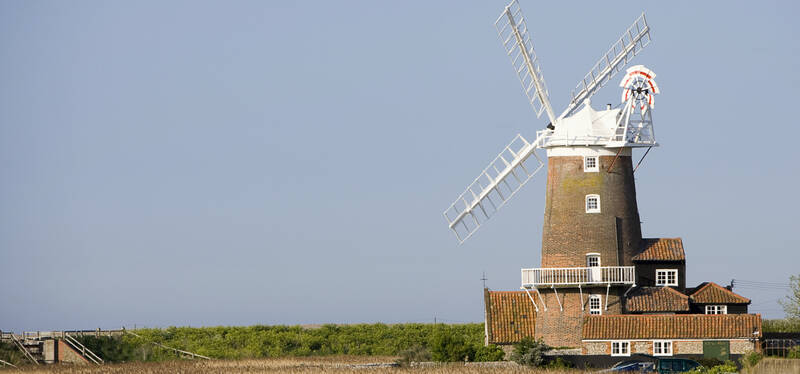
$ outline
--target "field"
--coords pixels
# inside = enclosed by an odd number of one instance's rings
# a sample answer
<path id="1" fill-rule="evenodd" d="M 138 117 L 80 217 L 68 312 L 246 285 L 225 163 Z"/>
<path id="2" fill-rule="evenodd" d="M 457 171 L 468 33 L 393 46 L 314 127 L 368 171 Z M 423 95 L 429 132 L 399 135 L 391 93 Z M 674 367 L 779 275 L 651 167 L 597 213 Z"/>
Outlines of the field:
<path id="1" fill-rule="evenodd" d="M 483 366 L 479 363 L 470 364 L 466 366 L 462 363 L 441 364 L 436 366 L 407 368 L 372 366 L 381 363 L 394 363 L 394 357 L 337 356 L 319 357 L 261 359 L 194 361 L 185 360 L 179 361 L 115 364 L 100 366 L 83 366 L 61 365 L 31 367 L 27 366 L 21 370 L 27 373 L 70 374 L 130 373 L 140 374 L 195 373 L 201 374 L 220 373 L 243 374 L 272 373 L 351 373 L 368 374 L 401 373 L 438 374 L 454 374 L 458 373 L 469 374 L 498 373 L 545 373 L 554 374 L 569 373 L 576 374 L 584 371 L 530 369 L 507 363 L 492 367 Z M 0 373 L 20 372 L 14 368 L 0 369 Z"/>

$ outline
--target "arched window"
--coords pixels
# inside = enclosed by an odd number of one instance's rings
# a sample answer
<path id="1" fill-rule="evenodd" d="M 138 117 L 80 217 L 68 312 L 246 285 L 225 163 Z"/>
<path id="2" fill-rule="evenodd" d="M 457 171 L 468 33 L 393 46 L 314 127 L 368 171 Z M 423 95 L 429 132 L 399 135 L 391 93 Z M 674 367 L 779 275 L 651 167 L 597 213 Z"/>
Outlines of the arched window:
<path id="1" fill-rule="evenodd" d="M 601 213 L 600 199 L 599 195 L 592 194 L 590 195 L 586 195 L 585 201 L 586 213 Z"/>
<path id="2" fill-rule="evenodd" d="M 601 266 L 600 255 L 599 253 L 587 253 L 586 255 L 587 263 L 587 267 L 597 267 Z"/>
<path id="3" fill-rule="evenodd" d="M 597 156 L 585 156 L 584 159 L 584 172 L 597 172 L 599 171 L 598 164 L 598 160 Z"/>
<path id="4" fill-rule="evenodd" d="M 589 296 L 588 302 L 589 306 L 589 314 L 592 315 L 601 315 L 602 313 L 602 302 L 601 295 L 597 294 L 594 294 Z"/>

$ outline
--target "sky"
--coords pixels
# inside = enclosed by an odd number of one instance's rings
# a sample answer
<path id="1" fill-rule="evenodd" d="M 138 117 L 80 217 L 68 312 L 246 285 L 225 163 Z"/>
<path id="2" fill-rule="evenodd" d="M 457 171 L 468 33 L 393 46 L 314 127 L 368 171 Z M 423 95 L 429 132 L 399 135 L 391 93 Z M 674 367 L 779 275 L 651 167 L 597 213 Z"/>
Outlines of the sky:
<path id="1" fill-rule="evenodd" d="M 545 176 L 540 173 L 466 243 L 459 246 L 441 213 L 518 132 L 530 138 L 548 122 L 532 112 L 493 26 L 506 1 L 415 1 L 386 2 L 346 1 L 74 1 L 3 1 L 0 10 L 0 329 L 18 331 L 139 327 L 386 322 L 483 321 L 482 274 L 491 290 L 518 290 L 521 268 L 539 267 Z M 681 237 L 687 250 L 687 283 L 744 281 L 733 289 L 754 301 L 749 309 L 771 319 L 784 317 L 777 300 L 785 295 L 789 276 L 800 272 L 797 186 L 800 182 L 797 112 L 800 54 L 797 2 L 541 2 L 521 0 L 555 111 L 565 108 L 572 88 L 644 9 L 651 28 L 652 43 L 632 62 L 655 70 L 660 90 L 653 116 L 658 148 L 650 152 L 636 175 L 638 205 L 646 237 Z M 617 78 L 592 98 L 596 108 L 619 100 Z"/>

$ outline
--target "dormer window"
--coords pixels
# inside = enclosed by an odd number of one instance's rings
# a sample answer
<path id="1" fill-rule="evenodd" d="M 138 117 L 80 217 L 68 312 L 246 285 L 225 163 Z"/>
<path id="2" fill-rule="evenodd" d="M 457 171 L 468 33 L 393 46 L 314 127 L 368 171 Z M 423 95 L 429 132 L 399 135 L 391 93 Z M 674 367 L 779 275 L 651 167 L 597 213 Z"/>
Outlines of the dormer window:
<path id="1" fill-rule="evenodd" d="M 586 209 L 586 213 L 599 213 L 601 212 L 600 207 L 600 199 L 599 195 L 594 194 L 592 195 L 586 195 L 585 202 Z"/>
<path id="2" fill-rule="evenodd" d="M 584 172 L 597 172 L 599 171 L 598 164 L 598 160 L 597 156 L 585 156 L 584 159 Z"/>
<path id="3" fill-rule="evenodd" d="M 656 269 L 656 286 L 678 286 L 678 269 Z"/>

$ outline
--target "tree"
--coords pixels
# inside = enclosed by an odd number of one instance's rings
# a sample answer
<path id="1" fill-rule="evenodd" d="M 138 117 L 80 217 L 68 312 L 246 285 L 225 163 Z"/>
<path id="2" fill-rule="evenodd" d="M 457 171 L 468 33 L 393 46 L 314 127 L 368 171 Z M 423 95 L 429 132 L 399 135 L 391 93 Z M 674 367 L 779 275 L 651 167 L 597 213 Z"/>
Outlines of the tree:
<path id="1" fill-rule="evenodd" d="M 790 277 L 790 294 L 786 296 L 786 300 L 781 300 L 780 302 L 783 307 L 786 314 L 787 318 L 796 320 L 800 320 L 800 274 L 798 275 L 794 275 Z"/>

